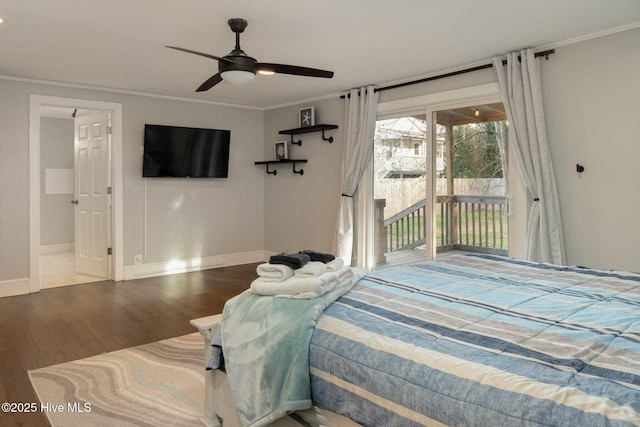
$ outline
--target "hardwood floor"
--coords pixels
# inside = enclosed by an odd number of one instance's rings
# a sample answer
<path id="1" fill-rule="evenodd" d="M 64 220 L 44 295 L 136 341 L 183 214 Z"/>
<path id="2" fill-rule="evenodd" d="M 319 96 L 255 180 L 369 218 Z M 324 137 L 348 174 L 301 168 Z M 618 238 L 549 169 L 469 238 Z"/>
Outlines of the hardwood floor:
<path id="1" fill-rule="evenodd" d="M 225 301 L 247 288 L 256 275 L 256 263 L 238 266 L 122 282 L 106 281 L 44 290 L 35 294 L 0 298 L 0 402 L 39 403 L 30 383 L 27 371 L 60 363 L 195 332 L 189 323 L 191 319 L 221 312 Z M 0 426 L 49 426 L 44 414 L 38 413 L 0 413 Z"/>

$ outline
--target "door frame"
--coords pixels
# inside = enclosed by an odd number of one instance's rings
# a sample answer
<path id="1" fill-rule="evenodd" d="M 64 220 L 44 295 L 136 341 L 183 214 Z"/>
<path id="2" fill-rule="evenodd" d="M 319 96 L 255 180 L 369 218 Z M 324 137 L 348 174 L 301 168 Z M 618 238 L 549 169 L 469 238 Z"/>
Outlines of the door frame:
<path id="1" fill-rule="evenodd" d="M 123 104 L 91 100 L 39 95 L 31 94 L 29 101 L 29 235 L 29 291 L 33 293 L 40 291 L 40 246 L 41 242 L 40 229 L 40 145 L 41 115 L 40 110 L 42 106 L 49 106 L 108 111 L 112 114 L 111 154 L 112 198 L 112 222 L 111 239 L 113 251 L 113 260 L 110 273 L 112 280 L 119 281 L 123 280 L 123 148 Z"/>
<path id="2" fill-rule="evenodd" d="M 425 221 L 428 227 L 428 233 L 432 236 L 436 228 L 435 219 L 436 200 L 435 181 L 435 151 L 433 113 L 437 111 L 471 105 L 478 105 L 496 102 L 503 102 L 498 82 L 447 91 L 382 103 L 378 104 L 377 120 L 398 116 L 399 114 L 426 113 L 428 123 L 427 142 L 427 150 L 431 157 L 427 163 L 427 189 L 426 200 L 431 203 L 432 209 L 427 209 Z M 513 150 L 509 150 L 509 161 L 511 165 L 509 178 L 513 212 L 509 222 L 509 256 L 523 259 L 525 252 L 526 230 L 528 208 L 526 204 L 526 191 L 516 171 L 517 166 L 513 157 Z M 433 238 L 431 244 L 426 244 L 426 260 L 432 260 L 436 258 L 436 242 Z"/>

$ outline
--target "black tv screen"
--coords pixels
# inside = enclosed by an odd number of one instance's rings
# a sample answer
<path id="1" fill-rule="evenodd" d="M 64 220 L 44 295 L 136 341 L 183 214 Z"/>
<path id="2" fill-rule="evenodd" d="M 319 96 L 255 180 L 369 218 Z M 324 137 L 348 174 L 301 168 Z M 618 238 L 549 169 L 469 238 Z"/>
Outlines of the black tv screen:
<path id="1" fill-rule="evenodd" d="M 229 146 L 230 142 L 230 130 L 195 128 L 145 124 L 144 140 L 143 177 L 220 178 L 227 178 L 228 174 Z"/>

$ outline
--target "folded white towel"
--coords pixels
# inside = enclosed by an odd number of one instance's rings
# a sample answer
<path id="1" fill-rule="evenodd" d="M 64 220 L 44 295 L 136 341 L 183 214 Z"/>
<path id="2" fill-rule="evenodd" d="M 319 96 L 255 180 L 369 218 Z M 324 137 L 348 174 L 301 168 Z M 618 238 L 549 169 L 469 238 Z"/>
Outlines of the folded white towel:
<path id="1" fill-rule="evenodd" d="M 286 265 L 282 264 L 276 264 L 265 263 L 258 265 L 256 270 L 258 275 L 266 282 L 280 282 L 286 280 L 294 275 L 294 270 L 290 267 Z"/>
<path id="2" fill-rule="evenodd" d="M 299 277 L 293 276 L 284 281 L 279 282 L 267 281 L 260 277 L 256 279 L 251 283 L 250 288 L 251 292 L 259 295 L 272 296 L 284 298 L 298 298 L 311 299 L 316 298 L 335 288 L 340 283 L 345 283 L 339 280 L 339 275 L 335 272 L 327 272 L 317 277 Z M 346 277 L 345 280 L 350 280 L 350 277 Z"/>
<path id="3" fill-rule="evenodd" d="M 297 277 L 318 277 L 326 272 L 327 270 L 326 264 L 318 261 L 311 261 L 306 264 L 300 268 L 295 270 L 294 275 Z"/>
<path id="4" fill-rule="evenodd" d="M 349 266 L 344 266 L 334 273 L 338 276 L 338 281 L 342 281 L 346 279 L 350 279 L 350 278 L 354 277 L 354 273 L 351 267 Z"/>
<path id="5" fill-rule="evenodd" d="M 323 278 L 306 278 L 290 277 L 289 279 L 280 282 L 266 281 L 261 276 L 252 282 L 249 289 L 254 293 L 261 295 L 274 296 L 282 294 L 289 294 L 294 295 L 303 292 L 320 292 L 327 281 Z"/>
<path id="6" fill-rule="evenodd" d="M 279 294 L 275 296 L 278 298 L 306 299 L 313 299 L 321 296 L 335 288 L 339 284 L 335 277 L 332 277 L 331 280 L 324 280 L 322 285 L 317 289 L 308 290 L 299 292 L 294 294 L 289 293 Z"/>
<path id="7" fill-rule="evenodd" d="M 326 270 L 329 271 L 337 271 L 343 268 L 344 266 L 344 260 L 341 258 L 335 258 L 335 259 L 325 264 Z"/>

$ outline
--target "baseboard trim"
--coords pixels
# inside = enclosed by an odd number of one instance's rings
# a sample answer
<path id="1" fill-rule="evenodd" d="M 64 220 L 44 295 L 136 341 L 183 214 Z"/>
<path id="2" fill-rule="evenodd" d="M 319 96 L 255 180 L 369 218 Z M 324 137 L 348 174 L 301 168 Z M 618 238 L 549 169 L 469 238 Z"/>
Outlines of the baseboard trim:
<path id="1" fill-rule="evenodd" d="M 50 244 L 40 245 L 40 255 L 59 253 L 70 252 L 75 252 L 75 245 L 74 241 L 69 243 Z"/>
<path id="2" fill-rule="evenodd" d="M 123 280 L 131 280 L 149 277 L 154 277 L 187 272 L 232 266 L 253 263 L 264 262 L 268 257 L 267 252 L 261 250 L 257 251 L 239 253 L 218 255 L 200 258 L 177 260 L 136 265 L 125 266 Z"/>
<path id="3" fill-rule="evenodd" d="M 24 279 L 19 279 L 0 281 L 0 297 L 6 297 L 11 296 L 22 295 L 31 293 L 30 286 L 30 282 L 28 278 L 22 278 Z"/>

